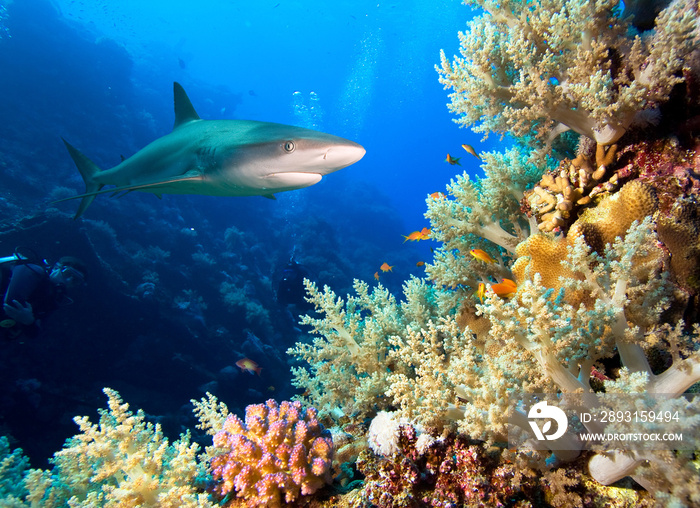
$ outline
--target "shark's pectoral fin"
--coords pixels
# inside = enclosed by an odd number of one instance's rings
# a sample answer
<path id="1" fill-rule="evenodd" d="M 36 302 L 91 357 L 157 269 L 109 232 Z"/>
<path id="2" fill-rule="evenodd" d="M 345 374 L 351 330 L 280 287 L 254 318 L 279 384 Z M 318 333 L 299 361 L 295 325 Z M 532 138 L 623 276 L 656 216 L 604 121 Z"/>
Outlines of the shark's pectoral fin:
<path id="1" fill-rule="evenodd" d="M 275 195 L 273 194 L 263 194 L 262 196 L 268 199 L 275 200 L 277 199 Z"/>
<path id="2" fill-rule="evenodd" d="M 133 191 L 149 191 L 149 189 L 154 189 L 175 183 L 201 181 L 204 177 L 198 172 L 190 171 L 181 176 L 157 181 L 138 184 L 133 184 L 118 186 L 77 195 L 50 202 L 52 204 L 87 197 L 93 197 L 101 194 L 112 193 L 112 197 L 121 196 Z M 162 193 L 151 190 L 155 194 L 160 198 Z"/>

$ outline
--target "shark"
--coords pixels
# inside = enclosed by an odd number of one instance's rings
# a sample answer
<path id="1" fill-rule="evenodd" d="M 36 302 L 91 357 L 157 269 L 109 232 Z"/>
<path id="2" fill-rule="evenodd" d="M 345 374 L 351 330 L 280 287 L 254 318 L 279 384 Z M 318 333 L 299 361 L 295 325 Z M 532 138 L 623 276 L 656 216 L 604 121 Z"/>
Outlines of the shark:
<path id="1" fill-rule="evenodd" d="M 337 136 L 305 128 L 282 124 L 248 120 L 205 120 L 200 118 L 182 86 L 176 81 L 173 85 L 175 121 L 171 132 L 157 139 L 110 169 L 102 170 L 79 150 L 63 139 L 64 144 L 83 178 L 86 188 L 84 193 L 58 200 L 53 203 L 77 199 L 81 201 L 74 218 L 79 218 L 99 194 L 107 193 L 122 196 L 133 191 L 149 192 L 159 197 L 163 194 L 192 194 L 218 196 L 262 196 L 275 199 L 274 194 L 309 187 L 319 182 L 326 175 L 351 165 L 360 160 L 365 154 L 365 148 L 357 143 Z"/>

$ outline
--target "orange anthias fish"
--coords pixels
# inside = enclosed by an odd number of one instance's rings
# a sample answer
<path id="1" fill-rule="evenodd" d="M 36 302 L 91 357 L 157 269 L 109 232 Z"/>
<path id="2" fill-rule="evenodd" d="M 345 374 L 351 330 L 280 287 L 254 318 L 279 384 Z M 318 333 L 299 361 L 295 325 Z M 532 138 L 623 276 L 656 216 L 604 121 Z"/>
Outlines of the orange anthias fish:
<path id="1" fill-rule="evenodd" d="M 461 159 L 459 158 L 452 157 L 448 152 L 445 162 L 447 162 L 451 165 L 461 165 L 459 161 Z"/>
<path id="2" fill-rule="evenodd" d="M 383 272 L 385 272 L 392 271 L 392 270 L 394 266 L 387 265 L 389 264 L 385 262 L 380 266 L 380 270 Z"/>
<path id="3" fill-rule="evenodd" d="M 476 295 L 479 299 L 482 304 L 483 304 L 484 299 L 486 292 L 486 285 L 483 283 L 479 283 L 478 288 L 476 292 Z"/>
<path id="4" fill-rule="evenodd" d="M 435 192 L 429 195 L 429 197 L 433 199 L 443 199 L 447 196 L 441 192 Z"/>
<path id="5" fill-rule="evenodd" d="M 461 144 L 462 148 L 470 154 L 474 156 L 478 159 L 481 160 L 481 158 L 476 152 L 472 146 L 467 144 Z"/>
<path id="6" fill-rule="evenodd" d="M 491 289 L 500 297 L 505 298 L 509 298 L 515 295 L 517 290 L 517 286 L 515 282 L 509 279 L 503 278 L 501 283 L 493 284 L 491 285 Z"/>
<path id="7" fill-rule="evenodd" d="M 379 280 L 380 277 L 379 272 L 375 272 L 374 274 L 374 278 L 377 280 Z"/>
<path id="8" fill-rule="evenodd" d="M 247 371 L 252 375 L 255 371 L 259 376 L 262 369 L 256 362 L 247 358 L 244 358 L 237 361 L 236 364 L 242 371 Z"/>
<path id="9" fill-rule="evenodd" d="M 421 236 L 421 232 L 419 231 L 413 231 L 415 232 L 411 232 L 408 236 L 404 235 L 401 235 L 405 237 L 404 243 L 407 241 L 418 241 L 422 239 Z"/>
<path id="10" fill-rule="evenodd" d="M 418 261 L 416 264 L 417 267 L 421 267 L 425 265 L 425 262 L 423 261 Z"/>
<path id="11" fill-rule="evenodd" d="M 475 258 L 486 263 L 487 263 L 491 264 L 496 262 L 488 253 L 481 249 L 472 249 L 471 251 L 470 249 L 470 254 Z"/>
<path id="12" fill-rule="evenodd" d="M 401 235 L 405 237 L 404 243 L 407 241 L 414 241 L 427 240 L 430 238 L 431 230 L 425 227 L 420 231 L 414 231 L 407 236 L 405 235 Z"/>

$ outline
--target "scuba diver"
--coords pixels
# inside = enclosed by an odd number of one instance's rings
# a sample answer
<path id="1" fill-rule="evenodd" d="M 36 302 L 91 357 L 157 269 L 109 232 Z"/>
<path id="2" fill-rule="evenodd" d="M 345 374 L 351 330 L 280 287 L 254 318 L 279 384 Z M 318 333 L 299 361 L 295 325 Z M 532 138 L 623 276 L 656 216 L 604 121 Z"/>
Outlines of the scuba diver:
<path id="1" fill-rule="evenodd" d="M 0 311 L 0 337 L 6 340 L 16 339 L 20 337 L 32 338 L 37 336 L 41 328 L 41 321 L 58 307 L 73 302 L 67 295 L 67 291 L 84 283 L 87 275 L 86 264 L 80 259 L 70 256 L 63 257 L 51 267 L 34 255 L 25 255 L 16 248 L 14 254 L 0 259 L 0 293 L 3 298 L 3 305 Z"/>
<path id="2" fill-rule="evenodd" d="M 311 309 L 312 305 L 305 299 L 306 291 L 304 285 L 304 278 L 310 278 L 310 274 L 307 269 L 294 260 L 294 250 L 289 261 L 283 270 L 277 288 L 277 302 L 283 305 L 294 305 L 298 311 L 305 311 Z"/>

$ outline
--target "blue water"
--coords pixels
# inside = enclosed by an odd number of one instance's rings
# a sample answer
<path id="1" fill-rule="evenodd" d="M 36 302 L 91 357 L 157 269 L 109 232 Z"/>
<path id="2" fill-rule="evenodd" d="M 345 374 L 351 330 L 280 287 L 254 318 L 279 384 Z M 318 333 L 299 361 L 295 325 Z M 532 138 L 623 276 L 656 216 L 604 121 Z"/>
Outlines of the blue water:
<path id="1" fill-rule="evenodd" d="M 478 161 L 460 148 L 466 142 L 483 152 L 500 144 L 457 127 L 446 107 L 448 100 L 434 69 L 441 47 L 450 55 L 458 51 L 458 34 L 472 13 L 456 0 L 387 2 L 377 1 L 184 1 L 0 0 L 0 258 L 18 245 L 29 245 L 50 262 L 67 253 L 84 257 L 92 272 L 87 285 L 74 295 L 74 304 L 57 311 L 37 340 L 5 345 L 0 367 L 0 429 L 26 450 L 37 467 L 76 430 L 70 417 L 104 407 L 103 385 L 118 389 L 126 400 L 160 420 L 173 435 L 193 425 L 187 402 L 211 390 L 235 410 L 271 396 L 280 400 L 293 396 L 285 349 L 304 337 L 293 314 L 276 303 L 275 289 L 280 272 L 293 252 L 319 284 L 329 284 L 341 296 L 350 290 L 354 277 L 370 282 L 383 261 L 395 266 L 393 273 L 381 274 L 381 282 L 399 296 L 402 282 L 411 275 L 422 276 L 418 261 L 429 261 L 431 241 L 404 245 L 402 236 L 430 225 L 423 217 L 426 195 L 443 189 L 457 171 L 479 174 Z M 362 161 L 329 176 L 312 188 L 280 194 L 277 199 L 180 196 L 132 193 L 118 199 L 99 195 L 80 221 L 72 221 L 78 201 L 51 206 L 49 201 L 82 192 L 84 185 L 60 138 L 64 137 L 103 168 L 112 167 L 173 127 L 172 81 L 181 82 L 202 119 L 251 119 L 306 126 L 351 139 L 368 150 Z M 260 377 L 240 373 L 234 364 L 246 355 L 264 367 Z M 221 293 L 225 281 L 240 291 L 238 305 L 227 304 Z M 447 153 L 463 157 L 461 168 L 444 162 Z"/>

